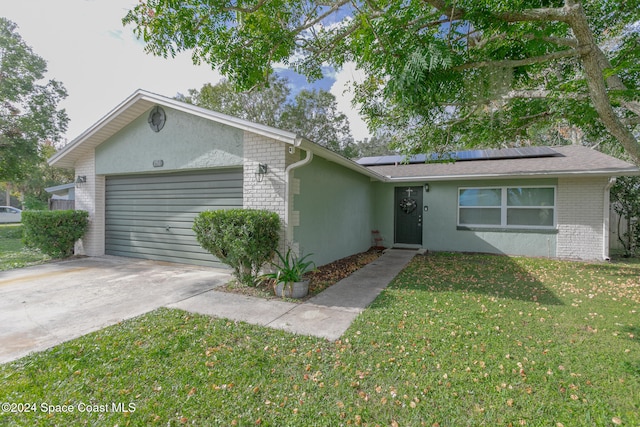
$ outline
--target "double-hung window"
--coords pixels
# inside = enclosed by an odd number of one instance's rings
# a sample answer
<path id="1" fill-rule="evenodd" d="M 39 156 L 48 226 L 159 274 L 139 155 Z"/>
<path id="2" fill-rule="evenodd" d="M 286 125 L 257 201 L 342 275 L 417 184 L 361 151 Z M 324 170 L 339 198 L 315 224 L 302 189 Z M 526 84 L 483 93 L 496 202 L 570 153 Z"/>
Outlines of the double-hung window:
<path id="1" fill-rule="evenodd" d="M 550 229 L 555 227 L 555 187 L 551 186 L 541 187 L 482 187 L 472 188 L 466 187 L 458 189 L 458 225 L 463 227 L 514 228 Z"/>

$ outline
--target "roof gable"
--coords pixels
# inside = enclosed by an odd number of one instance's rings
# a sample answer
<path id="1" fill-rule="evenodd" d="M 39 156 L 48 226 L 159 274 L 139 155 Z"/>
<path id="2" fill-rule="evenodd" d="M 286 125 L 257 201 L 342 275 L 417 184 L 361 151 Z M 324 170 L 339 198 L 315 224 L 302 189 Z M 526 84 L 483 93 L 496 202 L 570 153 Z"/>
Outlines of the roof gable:
<path id="1" fill-rule="evenodd" d="M 138 90 L 76 138 L 66 145 L 49 159 L 49 165 L 66 168 L 73 168 L 76 161 L 89 153 L 99 145 L 114 135 L 154 106 L 158 105 L 180 111 L 197 116 L 239 129 L 248 131 L 293 145 L 299 145 L 302 138 L 297 134 L 248 121 L 216 112 L 142 90 Z"/>

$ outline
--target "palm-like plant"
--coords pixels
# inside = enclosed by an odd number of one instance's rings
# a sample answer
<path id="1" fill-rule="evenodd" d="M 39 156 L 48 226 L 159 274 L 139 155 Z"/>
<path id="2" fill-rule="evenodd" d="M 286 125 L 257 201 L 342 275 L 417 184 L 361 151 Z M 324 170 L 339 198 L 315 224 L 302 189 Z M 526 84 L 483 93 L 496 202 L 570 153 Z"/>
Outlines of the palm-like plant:
<path id="1" fill-rule="evenodd" d="M 290 293 L 294 283 L 303 281 L 303 275 L 307 272 L 312 271 L 316 269 L 315 262 L 306 259 L 313 254 L 308 254 L 300 258 L 293 254 L 290 247 L 284 256 L 280 252 L 276 250 L 276 253 L 279 263 L 271 262 L 271 266 L 275 267 L 275 271 L 263 274 L 263 278 L 272 279 L 275 281 L 275 285 L 283 283 L 286 288 L 288 286 Z"/>

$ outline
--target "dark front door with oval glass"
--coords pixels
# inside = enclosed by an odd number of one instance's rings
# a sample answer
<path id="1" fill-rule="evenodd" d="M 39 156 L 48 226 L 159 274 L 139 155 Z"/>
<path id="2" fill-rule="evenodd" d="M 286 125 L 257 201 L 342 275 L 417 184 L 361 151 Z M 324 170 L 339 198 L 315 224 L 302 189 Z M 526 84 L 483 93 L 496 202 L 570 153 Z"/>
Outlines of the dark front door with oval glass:
<path id="1" fill-rule="evenodd" d="M 395 243 L 406 244 L 422 244 L 422 218 L 423 210 L 422 187 L 395 187 Z"/>

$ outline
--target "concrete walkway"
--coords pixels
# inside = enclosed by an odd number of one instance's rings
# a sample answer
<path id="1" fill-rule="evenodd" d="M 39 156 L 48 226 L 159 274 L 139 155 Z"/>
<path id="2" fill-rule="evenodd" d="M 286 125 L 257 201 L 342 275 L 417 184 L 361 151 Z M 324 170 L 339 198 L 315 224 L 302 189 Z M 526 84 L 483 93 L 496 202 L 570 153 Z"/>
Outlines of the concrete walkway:
<path id="1" fill-rule="evenodd" d="M 278 299 L 268 300 L 223 292 L 214 289 L 230 280 L 229 271 L 209 268 L 108 256 L 76 259 L 0 272 L 0 363 L 6 363 L 34 351 L 40 351 L 135 316 L 143 314 L 160 307 L 170 307 L 284 330 L 296 333 L 336 340 L 345 332 L 357 315 L 365 309 L 414 256 L 417 251 L 401 250 L 389 250 L 373 262 L 302 304 L 290 303 Z"/>
<path id="2" fill-rule="evenodd" d="M 333 341 L 341 337 L 357 316 L 364 310 L 410 261 L 417 252 L 413 250 L 389 249 L 376 260 L 307 301 L 299 304 L 276 300 L 269 300 L 212 290 L 167 306 L 182 309 L 187 311 L 251 323 L 283 330 L 298 334 L 321 337 Z"/>

